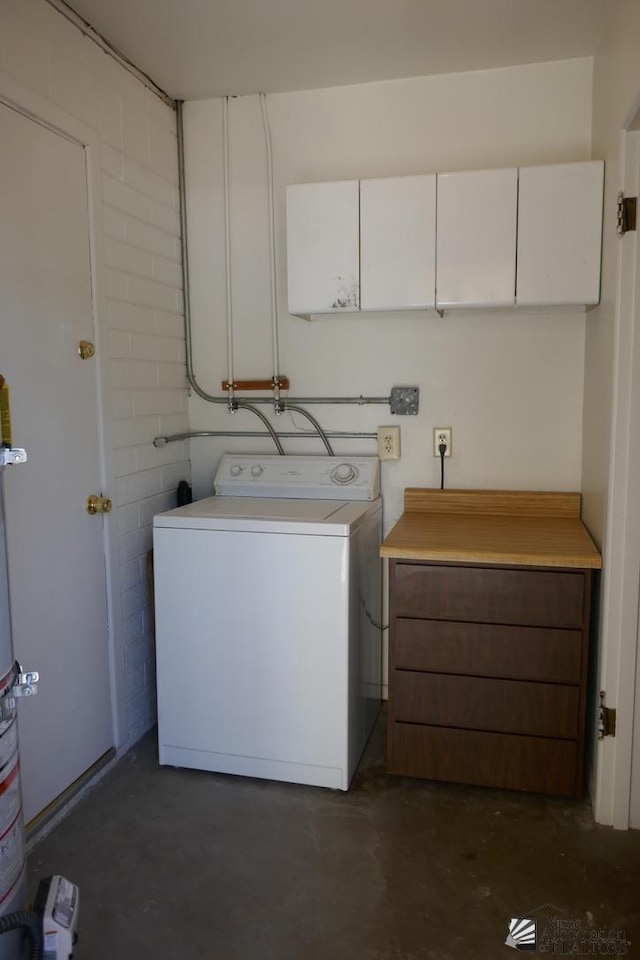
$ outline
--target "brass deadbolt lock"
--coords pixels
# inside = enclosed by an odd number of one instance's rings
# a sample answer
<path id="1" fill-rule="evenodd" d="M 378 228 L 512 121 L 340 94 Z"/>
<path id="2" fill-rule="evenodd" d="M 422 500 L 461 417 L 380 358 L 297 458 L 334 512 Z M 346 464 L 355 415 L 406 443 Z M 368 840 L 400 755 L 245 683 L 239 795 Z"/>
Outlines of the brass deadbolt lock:
<path id="1" fill-rule="evenodd" d="M 91 515 L 95 515 L 99 513 L 104 514 L 110 513 L 112 509 L 112 500 L 109 498 L 96 495 L 91 495 L 87 498 L 86 507 L 87 512 Z"/>
<path id="2" fill-rule="evenodd" d="M 95 348 L 94 344 L 89 341 L 85 340 L 80 340 L 78 346 L 78 353 L 81 359 L 85 360 L 92 358 L 95 354 Z"/>

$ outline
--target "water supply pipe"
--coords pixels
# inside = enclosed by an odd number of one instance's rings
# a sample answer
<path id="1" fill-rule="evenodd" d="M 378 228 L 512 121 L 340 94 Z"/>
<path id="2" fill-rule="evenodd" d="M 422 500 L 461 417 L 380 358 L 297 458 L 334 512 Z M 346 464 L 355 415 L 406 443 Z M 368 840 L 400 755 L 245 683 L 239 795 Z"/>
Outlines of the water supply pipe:
<path id="1" fill-rule="evenodd" d="M 187 376 L 190 386 L 201 399 L 211 403 L 227 404 L 227 397 L 211 395 L 199 385 L 194 373 L 191 310 L 189 291 L 189 263 L 188 256 L 184 146 L 183 101 L 176 101 L 179 174 L 182 262 L 184 301 L 184 318 Z M 315 404 L 364 405 L 372 404 L 389 405 L 391 396 L 362 396 L 340 397 L 323 396 L 309 397 L 289 397 L 288 402 L 308 405 Z M 274 402 L 271 398 L 251 398 L 251 405 Z"/>
<path id="2" fill-rule="evenodd" d="M 281 403 L 278 387 L 274 387 L 274 398 L 251 398 L 251 403 L 237 401 L 231 386 L 227 396 L 218 396 L 208 393 L 198 382 L 194 371 L 192 324 L 189 277 L 189 264 L 187 228 L 183 101 L 176 101 L 180 210 L 186 370 L 188 382 L 194 393 L 206 402 L 226 405 L 231 413 L 239 409 L 247 410 L 259 418 L 273 440 L 279 453 L 284 456 L 284 450 L 276 432 L 266 417 L 256 408 L 257 404 L 274 403 L 278 413 L 285 409 L 295 410 L 311 422 L 331 456 L 332 450 L 327 434 L 313 416 L 301 408 L 299 404 L 332 404 L 347 405 L 390 404 L 390 397 L 291 397 Z M 279 349 L 277 319 L 277 298 L 275 260 L 275 228 L 273 186 L 273 167 L 271 143 L 265 97 L 260 94 L 267 155 L 267 172 L 269 188 L 269 233 L 271 272 L 271 305 L 274 384 L 279 376 Z M 228 98 L 225 97 L 223 109 L 223 149 L 225 192 L 225 261 L 227 313 L 227 348 L 228 382 L 233 385 L 233 348 L 230 237 L 229 171 L 228 148 Z M 205 435 L 240 435 L 245 432 L 213 431 Z M 347 433 L 348 436 L 368 436 L 367 434 Z M 194 435 L 203 435 L 201 431 Z"/>
<path id="3" fill-rule="evenodd" d="M 205 391 L 198 383 L 194 373 L 189 280 L 185 177 L 184 138 L 183 125 L 183 103 L 179 100 L 176 105 L 177 117 L 181 234 L 184 320 L 186 363 L 187 380 L 196 395 L 207 402 L 226 405 L 231 409 L 244 409 L 250 411 L 263 422 L 274 442 L 279 453 L 284 456 L 284 451 L 275 431 L 265 416 L 251 405 L 246 403 L 232 405 L 228 397 L 212 395 Z M 233 357 L 231 353 L 230 358 L 232 364 Z"/>
<path id="4" fill-rule="evenodd" d="M 280 375 L 279 362 L 279 340 L 278 321 L 276 257 L 274 196 L 273 159 L 271 136 L 266 99 L 264 92 L 259 94 L 263 125 L 265 144 L 267 180 L 268 210 L 269 253 L 270 279 L 270 312 L 271 318 L 274 397 L 275 408 L 277 412 L 280 398 L 279 379 Z"/>

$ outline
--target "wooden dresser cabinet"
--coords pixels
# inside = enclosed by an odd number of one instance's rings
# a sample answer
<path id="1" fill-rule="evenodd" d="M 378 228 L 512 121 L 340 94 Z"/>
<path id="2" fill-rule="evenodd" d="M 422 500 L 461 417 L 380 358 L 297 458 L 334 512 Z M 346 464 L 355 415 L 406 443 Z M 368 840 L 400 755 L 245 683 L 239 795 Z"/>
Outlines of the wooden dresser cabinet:
<path id="1" fill-rule="evenodd" d="M 579 518 L 579 495 L 571 508 L 578 518 L 545 516 L 555 503 L 547 498 L 539 516 L 526 513 L 528 498 L 546 495 L 515 494 L 499 508 L 524 511 L 485 515 L 475 512 L 446 513 L 436 507 L 454 509 L 470 499 L 470 493 L 423 491 L 430 509 L 407 511 L 383 545 L 382 554 L 390 557 L 390 625 L 388 767 L 393 774 L 578 797 L 582 791 L 592 572 L 601 560 Z M 476 495 L 497 510 L 500 491 Z M 412 528 L 414 539 L 412 547 L 406 538 Z"/>

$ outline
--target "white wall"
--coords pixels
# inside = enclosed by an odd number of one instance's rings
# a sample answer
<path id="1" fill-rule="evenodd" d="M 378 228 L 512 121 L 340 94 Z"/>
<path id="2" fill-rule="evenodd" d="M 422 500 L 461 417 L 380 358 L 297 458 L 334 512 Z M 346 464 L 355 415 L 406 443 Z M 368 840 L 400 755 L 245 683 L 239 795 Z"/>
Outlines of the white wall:
<path id="1" fill-rule="evenodd" d="M 623 606 L 629 602 L 629 588 L 623 593 L 625 538 L 628 532 L 624 510 L 624 486 L 626 482 L 626 450 L 624 436 L 624 410 L 619 421 L 616 402 L 625 370 L 620 370 L 628 358 L 617 354 L 621 344 L 628 343 L 630 318 L 620 315 L 618 300 L 618 274 L 621 243 L 616 234 L 616 195 L 622 184 L 621 135 L 634 107 L 640 106 L 640 6 L 636 0 L 623 0 L 607 6 L 607 15 L 594 63 L 593 130 L 593 154 L 606 160 L 601 304 L 587 315 L 586 342 L 583 453 L 583 504 L 585 518 L 603 551 L 604 561 L 596 670 L 598 689 L 606 690 L 608 706 L 618 707 L 618 731 L 615 739 L 609 738 L 596 746 L 592 790 L 597 821 L 625 828 L 629 821 L 628 795 L 631 757 L 635 637 L 622 634 Z M 617 447 L 609 442 L 615 434 L 623 444 Z M 636 763 L 640 745 L 635 743 Z"/>
<path id="2" fill-rule="evenodd" d="M 268 96 L 274 157 L 280 373 L 289 376 L 293 396 L 387 396 L 394 384 L 420 387 L 419 416 L 392 418 L 388 406 L 311 406 L 325 428 L 371 431 L 396 419 L 402 430 L 402 460 L 382 465 L 385 532 L 402 514 L 405 487 L 439 485 L 439 460 L 432 457 L 432 431 L 435 426 L 452 427 L 454 456 L 447 462 L 446 485 L 459 487 L 576 490 L 580 489 L 585 311 L 558 312 L 470 311 L 427 316 L 334 316 L 308 322 L 289 316 L 286 303 L 285 186 L 290 183 L 567 161 L 590 158 L 592 65 L 589 59 Z M 268 220 L 264 142 L 258 97 L 232 99 L 229 107 L 234 378 L 269 378 L 273 373 L 269 304 Z M 189 102 L 185 107 L 187 202 L 195 372 L 201 387 L 216 395 L 227 376 L 222 169 L 222 101 Z M 275 452 L 269 439 L 195 439 L 191 444 L 194 493 L 207 496 L 220 454 L 225 450 Z M 243 411 L 233 415 L 192 395 L 189 404 L 190 429 L 261 429 L 258 420 Z M 333 440 L 336 453 L 376 454 L 374 440 Z M 324 453 L 319 439 L 284 440 L 286 452 Z M 309 426 L 293 414 L 272 420 L 282 431 Z"/>
<path id="3" fill-rule="evenodd" d="M 452 426 L 454 456 L 447 464 L 447 484 L 462 487 L 580 489 L 584 345 L 584 313 L 470 311 L 444 316 L 341 316 L 306 322 L 288 315 L 286 306 L 285 187 L 288 183 L 589 159 L 592 60 L 582 60 L 276 95 L 268 97 L 274 151 L 281 372 L 291 378 L 293 395 L 387 395 L 394 384 L 420 386 L 420 415 L 401 418 L 403 460 L 382 466 L 386 527 L 400 515 L 405 486 L 438 484 L 439 462 L 430 455 L 433 426 Z M 269 317 L 266 181 L 263 136 L 258 98 L 232 99 L 229 110 L 235 378 L 269 377 L 273 374 Z M 221 100 L 190 102 L 185 107 L 189 239 L 195 366 L 200 385 L 217 394 L 227 374 L 224 306 Z M 197 495 L 208 494 L 216 461 L 223 449 L 273 450 L 268 441 L 192 440 L 193 477 Z M 388 407 L 324 407 L 311 408 L 326 428 L 372 430 L 391 421 Z M 249 413 L 231 415 L 192 396 L 189 409 L 191 429 L 260 428 Z M 337 452 L 376 453 L 373 441 L 334 441 Z M 323 452 L 318 440 L 284 441 L 288 452 Z M 283 416 L 276 425 L 291 430 L 291 417 Z"/>
<path id="4" fill-rule="evenodd" d="M 135 741 L 155 719 L 154 657 L 144 558 L 151 544 L 152 514 L 173 505 L 176 483 L 189 473 L 186 446 L 177 443 L 156 451 L 151 442 L 156 434 L 184 430 L 187 423 L 181 289 L 175 112 L 42 0 L 0 0 L 0 95 L 88 144 L 99 357 L 103 382 L 106 490 L 117 506 L 109 519 L 109 562 L 116 717 L 116 742 L 121 748 Z"/>

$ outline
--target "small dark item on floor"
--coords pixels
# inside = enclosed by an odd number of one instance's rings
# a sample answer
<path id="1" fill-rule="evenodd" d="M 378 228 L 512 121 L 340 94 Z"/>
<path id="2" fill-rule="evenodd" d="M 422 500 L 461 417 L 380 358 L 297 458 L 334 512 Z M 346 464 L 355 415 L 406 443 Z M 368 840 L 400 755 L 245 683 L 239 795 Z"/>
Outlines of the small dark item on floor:
<path id="1" fill-rule="evenodd" d="M 181 480 L 178 484 L 176 493 L 177 497 L 177 506 L 180 507 L 192 503 L 193 499 L 191 485 L 185 480 Z"/>

